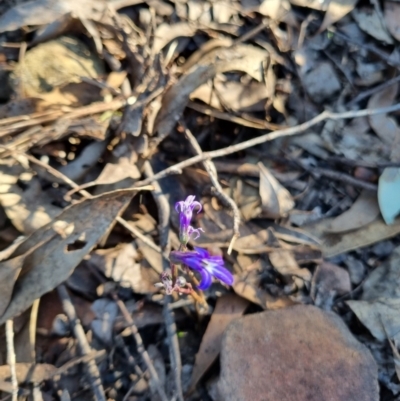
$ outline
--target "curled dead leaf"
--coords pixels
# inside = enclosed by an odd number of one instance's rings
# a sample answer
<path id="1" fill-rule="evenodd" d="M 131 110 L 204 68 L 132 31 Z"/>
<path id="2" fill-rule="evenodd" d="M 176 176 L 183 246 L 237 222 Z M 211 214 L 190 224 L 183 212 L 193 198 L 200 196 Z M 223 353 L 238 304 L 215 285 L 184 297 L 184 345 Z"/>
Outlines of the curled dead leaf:
<path id="1" fill-rule="evenodd" d="M 327 228 L 327 232 L 339 233 L 358 229 L 374 221 L 380 215 L 376 194 L 365 189 L 349 209 L 337 217 L 332 220 Z"/>
<path id="2" fill-rule="evenodd" d="M 262 210 L 265 217 L 276 219 L 286 215 L 294 206 L 294 202 L 291 195 L 275 178 L 261 162 L 258 165 L 260 169 L 260 188 L 259 188 L 262 205 Z"/>

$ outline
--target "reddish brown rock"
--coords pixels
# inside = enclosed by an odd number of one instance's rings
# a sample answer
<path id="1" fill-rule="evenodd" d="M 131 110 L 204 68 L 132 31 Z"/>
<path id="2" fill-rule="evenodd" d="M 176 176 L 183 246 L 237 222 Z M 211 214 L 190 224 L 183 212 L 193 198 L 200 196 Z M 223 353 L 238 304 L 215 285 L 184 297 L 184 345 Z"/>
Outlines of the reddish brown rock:
<path id="1" fill-rule="evenodd" d="M 367 348 L 356 340 L 339 317 L 331 312 L 326 312 L 312 306 L 299 305 L 284 309 L 248 315 L 236 320 L 230 324 L 224 336 L 221 354 L 221 375 L 218 386 L 221 401 L 378 401 L 379 395 L 376 363 Z"/>

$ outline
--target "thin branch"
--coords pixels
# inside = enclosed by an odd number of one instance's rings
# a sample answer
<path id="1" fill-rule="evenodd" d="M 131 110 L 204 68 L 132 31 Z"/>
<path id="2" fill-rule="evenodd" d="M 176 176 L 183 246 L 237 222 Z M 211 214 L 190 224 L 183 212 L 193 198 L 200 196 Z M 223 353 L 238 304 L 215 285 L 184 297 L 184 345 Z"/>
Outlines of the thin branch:
<path id="1" fill-rule="evenodd" d="M 328 119 L 335 120 L 348 119 L 388 113 L 400 110 L 400 103 L 387 107 L 375 109 L 367 109 L 356 111 L 352 111 L 340 113 L 334 113 L 329 111 L 325 111 L 312 119 L 306 122 L 296 126 L 268 133 L 252 139 L 214 151 L 206 152 L 183 161 L 165 169 L 151 177 L 136 183 L 136 186 L 146 185 L 165 177 L 178 170 L 178 171 L 197 163 L 210 159 L 221 157 L 267 142 L 280 138 L 298 135 L 303 133 L 312 127 Z"/>
<path id="2" fill-rule="evenodd" d="M 63 119 L 71 120 L 108 111 L 115 111 L 127 106 L 131 106 L 131 110 L 141 107 L 147 104 L 156 97 L 162 93 L 163 88 L 159 88 L 142 100 L 138 100 L 136 96 L 132 96 L 127 99 L 121 98 L 114 99 L 110 102 L 100 102 L 78 108 L 73 108 L 65 107 L 49 112 L 34 113 L 29 115 L 8 118 L 0 121 L 0 137 L 12 134 L 26 128 L 54 121 L 60 118 Z"/>
<path id="3" fill-rule="evenodd" d="M 246 127 L 264 130 L 267 129 L 273 130 L 277 130 L 281 127 L 277 124 L 270 123 L 267 121 L 248 116 L 246 118 L 233 115 L 227 112 L 222 112 L 211 107 L 198 103 L 192 101 L 188 101 L 187 107 L 194 110 L 204 114 L 210 116 L 223 120 L 232 122 Z"/>
<path id="4" fill-rule="evenodd" d="M 120 300 L 116 294 L 113 294 L 113 298 L 117 304 L 124 318 L 128 324 L 132 335 L 137 345 L 137 349 L 143 360 L 146 365 L 152 379 L 155 384 L 158 393 L 162 401 L 168 401 L 167 397 L 161 383 L 156 370 L 153 364 L 149 355 L 144 346 L 142 338 L 134 321 L 131 315 L 127 309 L 124 303 Z"/>
<path id="5" fill-rule="evenodd" d="M 175 383 L 175 390 L 179 401 L 184 401 L 181 379 L 182 364 L 173 309 L 170 309 L 171 297 L 166 295 L 164 299 L 163 315 L 164 317 L 169 346 L 170 357 Z M 170 250 L 169 231 L 170 209 L 169 203 L 158 182 L 155 182 L 152 194 L 157 205 L 158 209 L 160 240 L 160 244 L 162 252 L 163 270 L 169 269 L 169 263 L 168 259 Z M 153 170 L 149 161 L 144 162 L 144 172 L 147 177 L 150 178 L 154 176 Z"/>
<path id="6" fill-rule="evenodd" d="M 10 319 L 6 321 L 6 328 L 5 326 L 6 334 L 7 358 L 7 362 L 10 368 L 10 372 L 12 389 L 12 401 L 17 401 L 18 397 L 18 384 L 16 372 L 16 358 L 14 346 L 14 336 L 13 321 L 14 320 Z"/>
<path id="7" fill-rule="evenodd" d="M 399 82 L 400 82 L 400 75 L 397 76 L 378 85 L 374 87 L 368 89 L 360 93 L 354 98 L 347 103 L 346 106 L 349 107 L 354 105 L 362 100 L 395 84 Z"/>
<path id="8" fill-rule="evenodd" d="M 77 316 L 75 308 L 72 302 L 65 285 L 62 284 L 57 288 L 58 294 L 62 304 L 62 307 L 69 320 L 73 333 L 78 343 L 82 356 L 91 355 L 92 351 L 87 339 L 83 328 L 78 317 Z M 101 380 L 100 375 L 96 362 L 92 359 L 91 359 L 86 362 L 87 371 L 89 378 L 91 387 L 95 397 L 96 401 L 106 401 L 104 390 Z"/>
<path id="9" fill-rule="evenodd" d="M 212 161 L 208 159 L 203 161 L 203 165 L 209 176 L 213 186 L 215 187 L 214 193 L 221 201 L 224 204 L 231 208 L 233 215 L 233 236 L 230 242 L 228 250 L 228 254 L 230 254 L 233 248 L 233 246 L 236 240 L 240 235 L 239 231 L 240 219 L 240 212 L 234 200 L 224 193 L 221 185 L 218 180 L 217 170 L 215 165 Z M 199 144 L 194 136 L 191 132 L 185 125 L 182 120 L 180 123 L 184 129 L 187 137 L 193 149 L 198 155 L 202 155 L 203 152 Z"/>
<path id="10" fill-rule="evenodd" d="M 310 172 L 313 175 L 317 177 L 322 175 L 323 176 L 342 183 L 352 185 L 352 186 L 373 191 L 377 191 L 377 185 L 369 182 L 360 180 L 353 177 L 347 174 L 326 169 L 322 168 L 305 168 L 305 170 Z"/>

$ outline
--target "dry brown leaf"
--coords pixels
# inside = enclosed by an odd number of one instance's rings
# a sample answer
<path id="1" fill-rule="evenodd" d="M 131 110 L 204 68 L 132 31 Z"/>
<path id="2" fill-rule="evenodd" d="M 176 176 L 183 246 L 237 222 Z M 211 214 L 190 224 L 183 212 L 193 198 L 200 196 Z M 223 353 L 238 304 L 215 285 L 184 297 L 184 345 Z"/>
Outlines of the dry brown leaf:
<path id="1" fill-rule="evenodd" d="M 16 5 L 1 16 L 0 21 L 0 32 L 12 31 L 25 26 L 38 25 L 44 25 L 49 24 L 68 13 L 73 13 L 81 17 L 85 17 L 96 20 L 104 18 L 104 11 L 108 4 L 103 0 L 99 1 L 95 0 L 35 0 Z"/>
<path id="2" fill-rule="evenodd" d="M 264 49 L 246 44 L 242 44 L 226 49 L 222 49 L 214 51 L 214 56 L 216 60 L 220 60 L 218 71 L 223 72 L 235 71 L 244 72 L 254 79 L 259 82 L 263 82 L 264 78 L 264 71 L 266 63 L 271 57 L 270 53 Z"/>
<path id="3" fill-rule="evenodd" d="M 206 104 L 214 108 L 219 110 L 223 110 L 223 108 L 219 99 L 216 92 L 213 87 L 212 82 L 208 82 L 195 89 L 190 96 L 191 101 L 192 100 L 196 100 L 194 99 L 200 100 Z"/>
<path id="4" fill-rule="evenodd" d="M 396 342 L 400 341 L 400 298 L 387 298 L 383 297 L 377 299 L 374 301 L 346 301 L 346 302 L 357 316 L 360 321 L 366 326 L 373 336 L 380 341 L 384 341 L 388 338 L 394 338 Z"/>
<path id="5" fill-rule="evenodd" d="M 231 18 L 231 17 L 236 16 L 236 10 L 232 7 L 232 3 L 229 1 L 219 0 L 219 1 L 212 4 L 212 6 L 214 21 L 221 24 L 225 24 L 228 23 Z"/>
<path id="6" fill-rule="evenodd" d="M 26 310 L 37 298 L 50 291 L 63 282 L 69 277 L 73 270 L 107 232 L 117 216 L 125 209 L 134 194 L 133 190 L 121 190 L 82 201 L 67 208 L 58 216 L 57 221 L 65 222 L 66 226 L 73 224 L 73 231 L 64 238 L 58 235 L 51 222 L 35 232 L 23 242 L 19 246 L 11 256 L 10 260 L 23 255 L 38 244 L 42 244 L 25 258 L 21 272 L 15 284 L 11 300 L 5 312 L 0 319 L 2 323 Z M 3 261 L 0 266 L 4 266 L 8 261 Z"/>
<path id="7" fill-rule="evenodd" d="M 361 299 L 365 301 L 373 301 L 381 297 L 393 298 L 400 299 L 400 277 L 399 273 L 400 259 L 400 247 L 398 247 L 393 250 L 389 259 L 374 269 L 363 283 L 363 291 Z"/>
<path id="8" fill-rule="evenodd" d="M 62 211 L 52 204 L 52 199 L 42 191 L 40 181 L 30 173 L 24 173 L 24 169 L 19 166 L 8 167 L 4 165 L 0 167 L 0 203 L 4 210 L 7 216 L 12 222 L 15 228 L 22 233 L 27 235 L 38 229 L 49 222 Z M 17 184 L 24 181 L 25 187 Z"/>
<path id="9" fill-rule="evenodd" d="M 119 244 L 116 248 L 106 249 L 102 249 L 95 251 L 92 255 L 92 259 L 105 276 L 113 280 L 122 286 L 129 287 L 136 293 L 144 294 L 157 291 L 154 283 L 159 280 L 159 275 L 150 267 L 138 262 L 139 258 L 138 252 L 134 243 Z M 162 272 L 161 257 L 159 253 L 158 263 L 159 273 Z"/>
<path id="10" fill-rule="evenodd" d="M 268 243 L 270 235 L 268 229 L 260 229 L 252 233 L 243 233 L 236 241 L 233 249 L 240 253 L 261 253 L 265 247 Z"/>
<path id="11" fill-rule="evenodd" d="M 187 0 L 188 12 L 188 19 L 192 21 L 195 21 L 201 24 L 209 24 L 211 21 L 211 5 L 210 3 L 206 1 L 202 2 L 199 2 L 195 0 L 189 0 L 188 2 Z"/>
<path id="12" fill-rule="evenodd" d="M 333 135 L 329 138 L 330 146 L 333 151 L 343 155 L 349 159 L 358 160 L 364 160 L 373 163 L 377 163 L 384 159 L 388 159 L 390 154 L 389 150 L 382 140 L 378 137 L 369 133 L 370 129 L 370 124 L 367 118 L 357 118 L 353 120 L 343 128 L 342 138 L 338 141 Z"/>
<path id="13" fill-rule="evenodd" d="M 1 251 L 0 252 L 0 262 L 4 260 L 9 258 L 18 247 L 24 240 L 25 238 L 22 236 L 20 236 L 10 245 L 6 248 Z"/>
<path id="14" fill-rule="evenodd" d="M 247 84 L 244 84 L 240 82 L 230 81 L 223 82 L 223 81 L 218 80 L 214 83 L 214 87 L 223 105 L 232 110 L 246 112 L 253 112 L 265 110 L 265 103 L 268 98 L 267 89 L 264 83 L 260 83 L 256 81 L 253 81 Z"/>
<path id="15" fill-rule="evenodd" d="M 285 22 L 292 26 L 297 26 L 297 22 L 295 17 L 292 12 L 290 2 L 287 0 L 242 0 L 241 3 L 243 8 L 247 13 L 252 12 L 257 12 L 265 16 L 270 18 L 275 21 Z"/>
<path id="16" fill-rule="evenodd" d="M 384 1 L 384 15 L 386 23 L 387 28 L 394 38 L 400 41 L 400 5 L 398 2 L 388 1 Z"/>
<path id="17" fill-rule="evenodd" d="M 119 89 L 123 83 L 127 76 L 127 71 L 113 71 L 108 74 L 106 81 L 107 86 L 111 87 L 115 89 Z"/>
<path id="18" fill-rule="evenodd" d="M 226 38 L 219 38 L 217 39 L 212 39 L 206 42 L 196 51 L 188 58 L 182 67 L 182 72 L 187 72 L 195 66 L 199 64 L 206 64 L 215 59 L 215 51 L 219 49 L 228 47 L 232 45 L 233 43 L 232 39 Z"/>
<path id="19" fill-rule="evenodd" d="M 85 188 L 96 185 L 97 187 L 93 193 L 97 195 L 101 193 L 108 192 L 119 189 L 127 188 L 131 187 L 140 176 L 137 166 L 130 161 L 128 157 L 121 157 L 117 159 L 116 163 L 107 163 L 100 174 L 97 179 L 84 185 Z"/>
<path id="20" fill-rule="evenodd" d="M 378 137 L 381 138 L 384 143 L 391 146 L 398 141 L 400 141 L 400 130 L 395 119 L 385 114 L 378 114 L 369 116 L 369 122 L 372 128 Z M 371 96 L 368 102 L 368 108 L 371 109 L 386 107 L 392 105 L 398 92 L 398 84 L 396 83 Z"/>
<path id="21" fill-rule="evenodd" d="M 338 295 L 340 296 L 347 294 L 351 291 L 351 283 L 348 271 L 332 263 L 324 261 L 317 268 L 313 277 L 311 289 L 312 298 L 314 299 L 315 305 L 324 309 L 329 310 L 332 308 L 334 298 Z"/>
<path id="22" fill-rule="evenodd" d="M 296 304 L 285 295 L 275 297 L 263 290 L 260 286 L 260 280 L 259 273 L 254 270 L 248 272 L 244 272 L 239 275 L 235 275 L 235 280 L 232 287 L 236 294 L 258 305 L 264 309 L 278 309 L 287 307 Z"/>
<path id="23" fill-rule="evenodd" d="M 162 266 L 162 254 L 153 249 L 141 240 L 140 239 L 136 239 L 139 249 L 143 256 L 152 268 L 157 274 L 161 274 L 163 269 Z"/>
<path id="24" fill-rule="evenodd" d="M 27 383 L 39 384 L 48 379 L 58 370 L 54 365 L 46 364 L 38 364 L 34 365 L 27 363 L 16 363 L 16 372 L 17 380 L 18 384 Z M 0 366 L 0 375 L 1 379 L 0 384 L 0 390 L 7 392 L 12 392 L 12 386 L 10 382 L 11 376 L 10 369 L 9 365 Z"/>
<path id="25" fill-rule="evenodd" d="M 358 0 L 334 0 L 330 1 L 324 17 L 324 19 L 319 29 L 318 28 L 318 33 L 322 32 L 336 22 L 342 19 L 346 15 L 353 10 Z"/>
<path id="26" fill-rule="evenodd" d="M 329 5 L 329 1 L 325 0 L 322 1 L 318 0 L 290 0 L 291 4 L 302 7 L 305 7 L 321 11 L 325 11 Z"/>
<path id="27" fill-rule="evenodd" d="M 263 0 L 260 6 L 258 11 L 259 13 L 272 19 L 275 21 L 279 21 L 284 22 L 293 27 L 297 27 L 298 25 L 295 15 L 292 11 L 290 2 L 287 0 Z"/>
<path id="28" fill-rule="evenodd" d="M 186 72 L 179 80 L 176 84 L 171 86 L 165 93 L 162 99 L 162 106 L 156 118 L 154 125 L 154 132 L 158 132 L 160 139 L 163 139 L 172 129 L 175 124 L 179 119 L 189 100 L 191 93 L 197 88 L 219 73 L 231 71 L 238 71 L 245 72 L 257 81 L 262 82 L 264 74 L 264 63 L 269 57 L 269 53 L 262 49 L 248 45 L 238 45 L 229 49 L 225 48 L 213 47 L 211 51 L 206 52 L 200 51 L 201 58 L 195 53 L 181 69 Z M 193 58 L 198 62 L 193 65 Z"/>
<path id="29" fill-rule="evenodd" d="M 79 93 L 93 94 L 97 90 L 91 85 L 82 83 L 82 77 L 93 79 L 105 74 L 103 62 L 82 41 L 72 37 L 61 37 L 54 40 L 38 45 L 27 51 L 25 55 L 17 65 L 13 73 L 15 80 L 17 90 L 22 90 L 23 94 L 27 96 L 38 97 L 52 91 L 53 89 L 63 87 L 62 91 L 68 92 L 67 85 L 70 85 L 70 91 L 79 97 Z M 60 91 L 56 96 L 60 96 L 64 93 Z M 52 100 L 51 96 L 48 100 Z"/>
<path id="30" fill-rule="evenodd" d="M 196 65 L 212 65 L 217 64 L 217 72 L 224 72 L 235 71 L 244 72 L 254 79 L 259 82 L 263 82 L 264 78 L 264 70 L 265 64 L 271 57 L 270 53 L 264 49 L 246 44 L 242 44 L 231 46 L 233 41 L 221 40 L 214 40 L 207 43 L 192 55 L 182 67 L 182 71 L 188 71 Z"/>
<path id="31" fill-rule="evenodd" d="M 0 276 L 0 290 L 1 294 L 0 303 L 0 315 L 2 315 L 6 310 L 12 296 L 14 285 L 23 267 L 26 255 L 27 256 L 32 252 L 29 252 L 28 255 L 24 254 L 15 258 L 6 261 L 1 263 Z"/>
<path id="32" fill-rule="evenodd" d="M 340 233 L 357 229 L 373 222 L 380 214 L 376 193 L 366 190 L 364 190 L 350 208 L 346 211 L 333 219 L 330 223 L 330 227 L 326 228 L 328 232 L 336 233 Z"/>
<path id="33" fill-rule="evenodd" d="M 191 94 L 194 90 L 216 74 L 216 70 L 214 65 L 199 65 L 180 79 L 177 83 L 169 88 L 164 95 L 162 101 L 162 106 L 156 118 L 154 126 L 154 132 L 158 132 L 159 136 L 162 138 L 169 134 L 180 117 L 184 110 Z"/>
<path id="34" fill-rule="evenodd" d="M 154 39 L 153 48 L 156 55 L 168 44 L 174 40 L 180 37 L 191 37 L 195 35 L 196 29 L 193 24 L 189 24 L 188 22 L 178 22 L 180 23 L 172 24 L 164 23 L 159 25 L 156 30 Z"/>
<path id="35" fill-rule="evenodd" d="M 352 11 L 352 15 L 358 24 L 361 30 L 362 30 L 378 40 L 386 43 L 387 44 L 393 44 L 393 38 L 389 34 L 385 26 L 382 25 L 382 21 L 374 8 L 365 6 L 363 7 L 358 7 Z"/>
<path id="36" fill-rule="evenodd" d="M 218 298 L 215 308 L 201 342 L 199 350 L 195 358 L 195 363 L 193 369 L 189 391 L 194 390 L 198 382 L 214 361 L 220 352 L 222 336 L 228 324 L 234 319 L 242 315 L 249 304 L 249 302 L 234 294 L 226 294 Z"/>
<path id="37" fill-rule="evenodd" d="M 312 277 L 311 273 L 308 269 L 304 268 L 300 268 L 293 255 L 291 251 L 286 249 L 277 249 L 268 253 L 269 260 L 277 272 L 284 276 L 292 277 L 293 276 L 301 278 L 305 281 L 310 282 Z"/>
<path id="38" fill-rule="evenodd" d="M 260 169 L 260 188 L 259 188 L 262 206 L 263 216 L 269 218 L 276 219 L 286 215 L 294 206 L 294 202 L 291 195 L 275 178 L 261 162 L 258 165 Z"/>
<path id="39" fill-rule="evenodd" d="M 122 157 L 118 159 L 117 164 L 107 163 L 102 171 L 100 175 L 96 180 L 96 184 L 110 184 L 128 178 L 136 179 L 140 178 L 140 173 L 136 165 L 132 164 L 126 157 Z"/>
<path id="40" fill-rule="evenodd" d="M 225 193 L 227 193 L 236 203 L 241 213 L 242 217 L 244 221 L 248 221 L 254 218 L 259 216 L 261 212 L 261 204 L 260 199 L 259 192 L 257 188 L 253 186 L 248 184 L 245 180 L 233 178 L 229 179 L 229 187 L 225 189 Z"/>
<path id="41" fill-rule="evenodd" d="M 323 255 L 328 258 L 353 250 L 367 246 L 392 237 L 400 233 L 400 219 L 396 220 L 393 225 L 387 226 L 382 219 L 378 219 L 366 226 L 363 226 L 361 229 L 345 233 L 338 234 L 328 233 L 328 232 L 332 219 L 326 219 L 312 225 L 304 226 L 303 229 L 315 237 L 320 241 Z"/>

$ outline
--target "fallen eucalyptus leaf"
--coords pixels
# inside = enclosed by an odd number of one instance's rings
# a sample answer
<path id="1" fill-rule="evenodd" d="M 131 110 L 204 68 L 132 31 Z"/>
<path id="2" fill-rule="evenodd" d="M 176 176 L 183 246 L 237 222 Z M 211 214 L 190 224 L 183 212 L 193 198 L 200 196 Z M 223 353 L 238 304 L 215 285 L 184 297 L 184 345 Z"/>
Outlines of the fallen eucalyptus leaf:
<path id="1" fill-rule="evenodd" d="M 25 254 L 31 249 L 37 247 L 23 262 L 22 268 L 14 286 L 11 300 L 6 310 L 0 319 L 0 324 L 26 310 L 35 300 L 56 287 L 63 282 L 70 276 L 74 269 L 101 239 L 114 223 L 116 218 L 128 205 L 135 192 L 131 190 L 121 190 L 84 200 L 65 209 L 55 220 L 65 222 L 66 227 L 73 223 L 73 231 L 66 234 L 64 239 L 54 228 L 54 221 L 47 224 L 35 232 L 17 247 L 9 260 L 0 263 L 0 271 L 6 263 Z M 36 244 L 42 244 L 38 248 Z"/>
<path id="2" fill-rule="evenodd" d="M 374 221 L 379 215 L 379 209 L 376 194 L 365 189 L 350 208 L 343 213 L 332 220 L 327 230 L 328 232 L 339 233 L 354 230 L 362 227 Z"/>
<path id="3" fill-rule="evenodd" d="M 379 179 L 378 188 L 378 201 L 381 213 L 385 223 L 389 225 L 394 223 L 396 217 L 400 212 L 400 169 L 396 167 L 389 167 L 384 169 Z"/>

